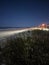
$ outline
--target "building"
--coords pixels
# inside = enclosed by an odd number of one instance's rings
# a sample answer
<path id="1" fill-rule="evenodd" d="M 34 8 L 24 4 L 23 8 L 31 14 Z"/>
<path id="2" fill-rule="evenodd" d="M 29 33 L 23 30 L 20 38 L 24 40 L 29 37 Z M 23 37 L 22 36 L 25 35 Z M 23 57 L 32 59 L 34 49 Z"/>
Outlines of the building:
<path id="1" fill-rule="evenodd" d="M 49 24 L 42 24 L 38 26 L 41 28 L 49 28 Z"/>
<path id="2" fill-rule="evenodd" d="M 42 24 L 38 26 L 41 28 L 47 28 L 47 25 L 46 24 Z"/>

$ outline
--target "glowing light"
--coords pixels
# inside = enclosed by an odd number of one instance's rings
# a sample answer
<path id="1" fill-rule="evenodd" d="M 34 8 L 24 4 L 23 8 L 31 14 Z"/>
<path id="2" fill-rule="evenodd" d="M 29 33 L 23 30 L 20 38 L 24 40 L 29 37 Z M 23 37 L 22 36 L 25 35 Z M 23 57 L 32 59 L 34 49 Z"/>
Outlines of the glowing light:
<path id="1" fill-rule="evenodd" d="M 42 24 L 42 26 L 45 26 L 45 24 Z"/>
<path id="2" fill-rule="evenodd" d="M 45 24 L 41 24 L 40 27 L 43 28 L 47 28 L 47 25 Z"/>

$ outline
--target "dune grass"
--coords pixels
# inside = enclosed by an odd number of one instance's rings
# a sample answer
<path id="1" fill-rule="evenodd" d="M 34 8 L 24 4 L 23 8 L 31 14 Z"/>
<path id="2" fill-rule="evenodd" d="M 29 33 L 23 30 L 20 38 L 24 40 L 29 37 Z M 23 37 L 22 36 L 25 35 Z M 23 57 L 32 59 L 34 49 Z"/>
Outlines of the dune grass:
<path id="1" fill-rule="evenodd" d="M 17 35 L 15 35 L 15 38 L 13 38 L 7 39 L 7 41 L 4 47 L 2 49 L 0 45 L 0 64 L 11 65 L 49 65 L 49 31 L 35 30 L 33 31 L 29 31 L 21 33 Z"/>

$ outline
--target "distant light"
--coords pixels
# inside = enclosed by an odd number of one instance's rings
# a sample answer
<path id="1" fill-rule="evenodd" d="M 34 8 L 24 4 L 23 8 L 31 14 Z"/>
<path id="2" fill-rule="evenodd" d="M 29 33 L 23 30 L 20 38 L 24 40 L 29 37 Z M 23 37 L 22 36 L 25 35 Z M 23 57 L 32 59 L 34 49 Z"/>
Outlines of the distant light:
<path id="1" fill-rule="evenodd" d="M 47 28 L 47 25 L 45 24 L 41 24 L 40 27 L 43 28 Z"/>
<path id="2" fill-rule="evenodd" d="M 42 24 L 42 26 L 45 26 L 45 24 Z"/>

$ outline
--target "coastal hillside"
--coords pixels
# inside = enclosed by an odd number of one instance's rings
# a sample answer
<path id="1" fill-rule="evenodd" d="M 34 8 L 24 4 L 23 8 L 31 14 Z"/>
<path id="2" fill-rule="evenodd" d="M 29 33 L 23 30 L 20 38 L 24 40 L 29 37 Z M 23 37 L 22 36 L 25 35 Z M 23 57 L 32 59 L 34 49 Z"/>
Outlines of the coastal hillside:
<path id="1" fill-rule="evenodd" d="M 7 38 L 6 42 L 4 42 L 5 46 L 4 44 L 4 47 L 1 47 L 0 45 L 0 65 L 4 65 L 2 64 L 7 65 L 49 65 L 49 31 L 35 30 L 31 31 L 28 31 L 17 34 L 15 34 L 15 37 L 13 37 Z M 4 43 L 2 43 L 2 44 L 3 44 Z"/>

